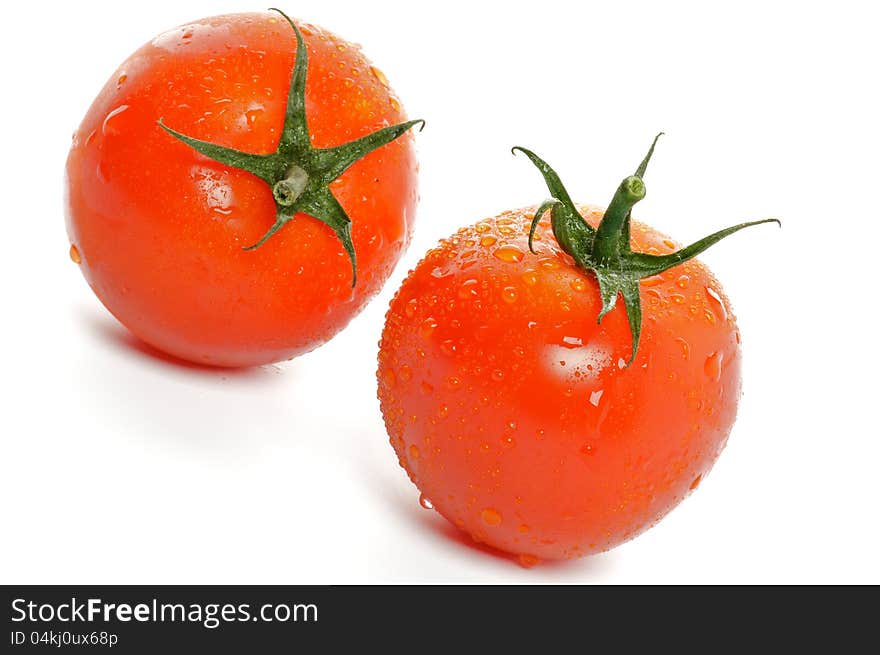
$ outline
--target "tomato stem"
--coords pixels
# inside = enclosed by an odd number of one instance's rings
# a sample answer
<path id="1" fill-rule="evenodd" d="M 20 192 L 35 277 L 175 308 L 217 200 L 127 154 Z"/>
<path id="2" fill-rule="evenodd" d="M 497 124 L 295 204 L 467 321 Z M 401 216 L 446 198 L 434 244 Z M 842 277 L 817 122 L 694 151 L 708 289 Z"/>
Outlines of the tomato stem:
<path id="1" fill-rule="evenodd" d="M 543 215 L 549 210 L 553 233 L 562 249 L 572 257 L 580 268 L 596 275 L 603 307 L 596 318 L 598 322 L 615 307 L 619 295 L 623 298 L 632 337 L 632 347 L 628 365 L 635 361 L 641 332 L 642 313 L 639 286 L 640 279 L 659 274 L 698 255 L 722 239 L 744 228 L 770 222 L 781 224 L 778 219 L 767 219 L 743 223 L 718 231 L 670 254 L 654 255 L 631 251 L 630 228 L 632 207 L 646 196 L 643 178 L 661 132 L 655 138 L 647 154 L 635 172 L 622 181 L 596 229 L 587 223 L 574 204 L 556 172 L 542 159 L 532 151 L 518 146 L 513 148 L 514 153 L 523 151 L 542 174 L 552 197 L 540 205 L 532 221 L 529 237 L 529 245 L 531 250 L 535 230 Z"/>
<path id="2" fill-rule="evenodd" d="M 298 197 L 302 194 L 306 187 L 309 180 L 308 172 L 298 166 L 294 165 L 290 167 L 285 178 L 275 183 L 273 187 L 273 196 L 277 204 L 283 207 L 290 207 L 294 205 Z"/>
<path id="3" fill-rule="evenodd" d="M 380 129 L 356 140 L 326 149 L 312 148 L 305 110 L 305 89 L 308 64 L 308 53 L 302 34 L 294 22 L 279 9 L 270 9 L 282 15 L 293 29 L 297 44 L 283 127 L 277 148 L 274 152 L 266 154 L 247 153 L 190 137 L 166 126 L 161 119 L 157 122 L 161 128 L 201 154 L 227 166 L 249 172 L 265 182 L 270 187 L 276 206 L 276 218 L 260 240 L 244 250 L 254 250 L 264 243 L 298 213 L 307 214 L 324 223 L 333 230 L 350 260 L 352 268 L 352 287 L 356 285 L 357 275 L 356 256 L 351 237 L 351 221 L 346 212 L 329 190 L 329 185 L 356 162 L 371 152 L 395 140 L 417 124 L 424 128 L 424 120 L 414 120 Z"/>

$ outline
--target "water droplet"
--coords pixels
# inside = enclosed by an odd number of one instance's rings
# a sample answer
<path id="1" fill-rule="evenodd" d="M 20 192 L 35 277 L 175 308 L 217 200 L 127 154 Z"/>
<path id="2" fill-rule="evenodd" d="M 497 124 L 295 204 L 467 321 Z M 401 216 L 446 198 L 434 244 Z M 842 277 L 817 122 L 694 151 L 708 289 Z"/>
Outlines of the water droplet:
<path id="1" fill-rule="evenodd" d="M 420 455 L 419 449 L 415 444 L 409 446 L 408 452 L 410 458 L 415 460 L 419 459 Z"/>
<path id="2" fill-rule="evenodd" d="M 618 368 L 622 370 L 626 367 L 626 359 L 625 361 L 622 357 L 618 359 L 617 364 Z"/>
<path id="3" fill-rule="evenodd" d="M 433 505 L 430 500 L 426 497 L 424 493 L 421 493 L 419 499 L 419 503 L 422 508 L 429 510 L 433 509 Z"/>
<path id="4" fill-rule="evenodd" d="M 710 301 L 710 306 L 715 308 L 717 313 L 722 321 L 726 321 L 728 316 L 725 306 L 720 294 L 710 287 L 706 287 L 705 289 Z"/>
<path id="5" fill-rule="evenodd" d="M 570 349 L 580 347 L 583 345 L 583 341 L 581 337 L 567 336 L 562 337 L 562 346 Z"/>
<path id="6" fill-rule="evenodd" d="M 575 291 L 579 292 L 583 292 L 587 287 L 586 282 L 581 278 L 574 278 L 570 283 L 571 288 Z"/>
<path id="7" fill-rule="evenodd" d="M 539 262 L 540 266 L 548 270 L 555 270 L 559 269 L 561 265 L 558 259 L 554 257 L 546 257 L 540 259 Z"/>
<path id="8" fill-rule="evenodd" d="M 127 79 L 127 75 L 126 74 L 122 74 L 117 80 L 117 86 L 121 86 L 125 83 Z"/>
<path id="9" fill-rule="evenodd" d="M 394 111 L 399 111 L 400 109 L 400 104 L 398 100 L 394 97 L 390 97 L 389 102 L 391 106 Z"/>
<path id="10" fill-rule="evenodd" d="M 411 368 L 405 364 L 400 367 L 399 372 L 399 376 L 402 381 L 406 383 L 410 381 L 412 376 Z"/>
<path id="11" fill-rule="evenodd" d="M 435 388 L 429 383 L 423 381 L 420 386 L 422 394 L 428 396 L 432 394 Z"/>
<path id="12" fill-rule="evenodd" d="M 720 381 L 723 359 L 723 353 L 719 352 L 712 353 L 706 360 L 704 366 L 704 371 L 709 378 L 716 381 Z"/>
<path id="13" fill-rule="evenodd" d="M 512 286 L 506 286 L 502 291 L 502 298 L 506 303 L 511 304 L 516 302 L 518 295 L 517 289 Z"/>
<path id="14" fill-rule="evenodd" d="M 370 70 L 372 74 L 376 79 L 378 81 L 384 86 L 388 87 L 388 82 L 387 78 L 383 72 L 378 68 L 374 66 L 370 66 Z"/>
<path id="15" fill-rule="evenodd" d="M 690 350 L 690 346 L 688 342 L 683 338 L 679 337 L 674 340 L 679 343 L 681 347 L 683 358 L 685 360 L 689 359 Z"/>
<path id="16" fill-rule="evenodd" d="M 443 404 L 439 406 L 437 413 L 438 417 L 442 419 L 447 417 L 449 412 L 449 408 L 447 404 Z"/>
<path id="17" fill-rule="evenodd" d="M 69 257 L 75 264 L 79 265 L 82 261 L 80 252 L 76 246 L 77 245 L 71 244 L 69 251 Z"/>
<path id="18" fill-rule="evenodd" d="M 264 112 L 264 108 L 260 107 L 256 107 L 245 111 L 245 115 L 247 122 L 249 126 L 254 126 L 256 121 Z"/>
<path id="19" fill-rule="evenodd" d="M 461 379 L 456 376 L 450 376 L 446 382 L 446 387 L 450 390 L 454 391 L 459 389 L 461 386 Z"/>
<path id="20" fill-rule="evenodd" d="M 528 525 L 523 523 L 524 524 L 520 524 L 518 528 L 518 532 L 522 534 L 527 534 L 530 530 L 529 526 Z"/>
<path id="21" fill-rule="evenodd" d="M 529 554 L 521 554 L 518 556 L 518 560 L 521 566 L 525 568 L 531 568 L 535 566 L 540 563 L 540 559 L 537 556 Z"/>
<path id="22" fill-rule="evenodd" d="M 515 444 L 515 440 L 512 435 L 505 435 L 501 440 L 503 444 L 504 445 L 508 447 L 513 447 Z"/>
<path id="23" fill-rule="evenodd" d="M 434 332 L 438 326 L 438 322 L 432 317 L 428 317 L 420 324 L 419 329 L 419 333 L 422 338 L 427 340 L 431 338 Z"/>
<path id="24" fill-rule="evenodd" d="M 480 245 L 486 247 L 494 245 L 498 241 L 495 237 L 488 235 L 484 235 L 480 240 Z"/>
<path id="25" fill-rule="evenodd" d="M 522 261 L 524 257 L 524 252 L 518 247 L 511 245 L 506 245 L 500 247 L 493 252 L 493 256 L 502 261 L 508 263 L 514 263 Z"/>
<path id="26" fill-rule="evenodd" d="M 679 276 L 676 282 L 676 286 L 682 289 L 686 289 L 689 283 L 690 279 L 689 275 L 684 274 Z"/>
<path id="27" fill-rule="evenodd" d="M 499 369 L 494 369 L 491 375 L 493 381 L 500 382 L 504 380 L 504 372 Z"/>
<path id="28" fill-rule="evenodd" d="M 669 239 L 664 239 L 663 241 L 664 245 L 673 250 L 676 248 L 676 244 L 672 241 Z"/>
<path id="29" fill-rule="evenodd" d="M 411 318 L 415 315 L 418 306 L 418 302 L 415 297 L 407 302 L 404 308 L 404 312 L 407 317 Z"/>
<path id="30" fill-rule="evenodd" d="M 440 350 L 444 355 L 449 356 L 453 356 L 456 352 L 456 346 L 454 340 L 444 340 L 440 345 Z"/>
<path id="31" fill-rule="evenodd" d="M 569 303 L 564 301 L 563 301 L 559 303 L 559 306 L 561 310 L 567 312 L 571 311 L 571 307 Z"/>
<path id="32" fill-rule="evenodd" d="M 605 390 L 596 390 L 598 391 L 591 392 L 589 401 L 593 406 L 598 407 L 602 396 Z"/>
<path id="33" fill-rule="evenodd" d="M 529 286 L 534 286 L 538 280 L 538 276 L 537 272 L 532 269 L 529 269 L 522 274 L 522 279 L 525 284 Z"/>
<path id="34" fill-rule="evenodd" d="M 396 381 L 396 377 L 394 373 L 391 369 L 386 369 L 383 373 L 382 377 L 382 381 L 386 387 L 391 388 L 395 387 Z"/>
<path id="35" fill-rule="evenodd" d="M 708 323 L 714 325 L 716 322 L 716 318 L 714 314 L 709 310 L 704 311 L 704 315 Z"/>
<path id="36" fill-rule="evenodd" d="M 664 278 L 660 275 L 652 275 L 654 276 L 647 277 L 641 280 L 641 284 L 646 287 L 650 287 L 658 285 L 664 282 Z"/>
<path id="37" fill-rule="evenodd" d="M 678 304 L 682 304 L 684 303 L 686 299 L 683 295 L 676 293 L 672 294 L 671 293 L 669 297 L 674 303 Z"/>
<path id="38" fill-rule="evenodd" d="M 481 518 L 484 523 L 490 526 L 496 526 L 502 523 L 502 515 L 496 509 L 492 508 L 484 508 L 481 513 Z"/>
<path id="39" fill-rule="evenodd" d="M 467 300 L 475 298 L 479 296 L 479 281 L 476 279 L 469 279 L 464 281 L 458 291 L 459 298 L 463 300 Z"/>
<path id="40" fill-rule="evenodd" d="M 594 455 L 596 451 L 595 447 L 591 444 L 585 444 L 580 450 L 581 453 L 585 455 L 590 455 L 590 456 Z"/>
<path id="41" fill-rule="evenodd" d="M 129 106 L 124 104 L 114 109 L 108 113 L 103 122 L 101 130 L 103 135 L 107 136 L 119 133 L 111 126 L 111 121 L 129 108 Z"/>
<path id="42" fill-rule="evenodd" d="M 692 482 L 689 488 L 690 490 L 694 490 L 698 487 L 700 483 L 702 478 L 702 474 L 700 474 L 696 476 L 696 477 Z"/>

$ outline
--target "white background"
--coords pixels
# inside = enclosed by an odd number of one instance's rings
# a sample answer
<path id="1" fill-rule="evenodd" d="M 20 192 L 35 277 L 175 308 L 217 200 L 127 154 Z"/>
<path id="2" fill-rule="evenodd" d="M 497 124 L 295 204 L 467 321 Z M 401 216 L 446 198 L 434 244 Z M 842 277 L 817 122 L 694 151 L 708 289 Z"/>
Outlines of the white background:
<path id="1" fill-rule="evenodd" d="M 877 369 L 878 122 L 876 12 L 871 2 L 606 3 L 540 2 L 395 3 L 305 0 L 282 6 L 292 15 L 320 24 L 357 43 L 384 70 L 411 115 L 429 122 L 418 138 L 422 197 L 413 245 L 381 295 L 342 334 L 317 351 L 286 364 L 230 373 L 174 365 L 145 354 L 99 304 L 68 257 L 62 209 L 62 172 L 71 134 L 104 81 L 130 52 L 162 30 L 205 15 L 265 8 L 242 1 L 152 2 L 14 4 L 4 8 L 0 162 L 2 186 L 2 453 L 0 457 L 0 583 L 354 583 L 369 582 L 755 583 L 880 582 L 877 473 L 880 462 Z M 406 272 L 437 239 L 484 216 L 543 200 L 545 191 L 531 164 L 508 153 L 514 143 L 532 147 L 555 166 L 578 201 L 606 204 L 620 179 L 634 169 L 656 131 L 666 130 L 647 177 L 648 195 L 636 215 L 683 242 L 739 221 L 779 216 L 784 228 L 762 227 L 735 236 L 702 256 L 724 283 L 739 318 L 744 347 L 744 396 L 729 447 L 698 491 L 651 531 L 608 554 L 528 570 L 467 544 L 437 514 L 424 510 L 388 444 L 375 397 L 375 348 L 388 302 Z"/>

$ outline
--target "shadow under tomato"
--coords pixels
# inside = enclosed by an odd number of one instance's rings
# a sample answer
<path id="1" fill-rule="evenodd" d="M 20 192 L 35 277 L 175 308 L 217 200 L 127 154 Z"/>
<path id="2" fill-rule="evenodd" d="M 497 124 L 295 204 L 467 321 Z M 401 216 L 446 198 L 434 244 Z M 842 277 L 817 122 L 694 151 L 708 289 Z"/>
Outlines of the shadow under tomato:
<path id="1" fill-rule="evenodd" d="M 249 367 L 226 367 L 205 365 L 175 357 L 156 348 L 135 336 L 114 319 L 83 311 L 82 322 L 97 336 L 110 346 L 129 355 L 135 355 L 152 365 L 171 368 L 181 372 L 214 378 L 258 379 L 263 380 L 271 379 L 270 372 L 278 373 L 282 370 L 276 365 L 269 365 Z"/>

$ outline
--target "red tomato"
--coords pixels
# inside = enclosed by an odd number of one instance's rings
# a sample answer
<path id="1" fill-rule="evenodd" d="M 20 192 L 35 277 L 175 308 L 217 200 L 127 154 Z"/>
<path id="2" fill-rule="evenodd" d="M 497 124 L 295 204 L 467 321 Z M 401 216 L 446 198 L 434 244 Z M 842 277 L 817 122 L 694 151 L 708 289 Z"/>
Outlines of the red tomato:
<path id="1" fill-rule="evenodd" d="M 755 223 L 725 229 L 682 249 L 653 229 L 630 221 L 630 210 L 645 194 L 642 180 L 653 146 L 635 175 L 625 179 L 607 210 L 574 205 L 554 171 L 533 153 L 520 148 L 541 171 L 554 198 L 540 207 L 507 212 L 461 230 L 427 254 L 407 278 L 391 303 L 380 345 L 378 375 L 381 410 L 401 466 L 437 511 L 478 541 L 517 555 L 526 567 L 542 559 L 570 558 L 605 551 L 651 527 L 699 485 L 724 447 L 734 421 L 740 392 L 740 337 L 730 305 L 718 281 L 694 256 L 725 236 Z M 530 226 L 549 208 L 553 220 L 537 223 L 533 253 L 529 243 Z"/>
<path id="2" fill-rule="evenodd" d="M 601 301 L 595 279 L 575 266 L 543 225 L 538 229 L 535 255 L 528 252 L 528 232 L 534 208 L 506 213 L 459 231 L 427 255 L 410 274 L 390 305 L 379 357 L 379 394 L 385 421 L 400 462 L 437 511 L 481 542 L 529 558 L 568 558 L 607 550 L 653 525 L 698 485 L 724 446 L 734 420 L 740 388 L 740 336 L 727 299 L 718 282 L 702 264 L 693 260 L 641 285 L 644 319 L 640 349 L 629 367 L 631 336 L 622 307 L 596 323 Z M 636 223 L 633 228 L 634 250 L 672 252 L 672 242 L 655 231 Z M 600 209 L 585 208 L 583 214 L 594 226 L 603 215 Z"/>
<path id="3" fill-rule="evenodd" d="M 352 289 L 352 268 L 342 242 L 330 227 L 303 210 L 255 250 L 243 250 L 259 241 L 274 224 L 278 210 L 271 185 L 248 172 L 222 164 L 203 155 L 159 126 L 158 122 L 191 137 L 249 153 L 273 153 L 280 140 L 297 46 L 294 30 L 278 14 L 242 14 L 207 18 L 163 33 L 139 49 L 119 67 L 92 104 L 75 135 L 67 164 L 67 215 L 72 257 L 103 304 L 140 339 L 178 357 L 209 365 L 246 366 L 287 359 L 317 347 L 339 332 L 381 287 L 409 243 L 415 213 L 417 167 L 412 137 L 408 134 L 357 161 L 329 187 L 351 221 L 351 240 L 357 256 L 358 284 Z M 313 148 L 331 148 L 402 121 L 405 115 L 382 73 L 365 58 L 359 48 L 316 26 L 302 25 L 308 58 L 305 109 Z"/>

